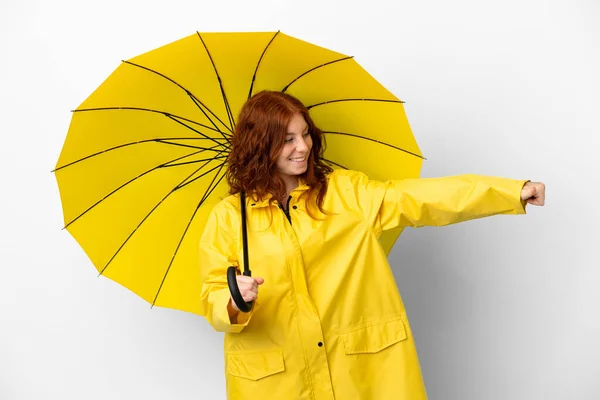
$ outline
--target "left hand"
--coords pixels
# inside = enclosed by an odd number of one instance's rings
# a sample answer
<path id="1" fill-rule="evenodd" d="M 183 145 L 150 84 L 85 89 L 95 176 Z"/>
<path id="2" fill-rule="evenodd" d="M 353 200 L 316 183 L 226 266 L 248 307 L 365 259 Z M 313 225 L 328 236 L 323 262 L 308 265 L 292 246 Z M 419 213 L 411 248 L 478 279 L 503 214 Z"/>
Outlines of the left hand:
<path id="1" fill-rule="evenodd" d="M 539 206 L 543 206 L 545 202 L 545 187 L 544 183 L 538 182 L 528 182 L 524 184 L 521 193 L 521 200 L 525 201 L 529 204 Z"/>

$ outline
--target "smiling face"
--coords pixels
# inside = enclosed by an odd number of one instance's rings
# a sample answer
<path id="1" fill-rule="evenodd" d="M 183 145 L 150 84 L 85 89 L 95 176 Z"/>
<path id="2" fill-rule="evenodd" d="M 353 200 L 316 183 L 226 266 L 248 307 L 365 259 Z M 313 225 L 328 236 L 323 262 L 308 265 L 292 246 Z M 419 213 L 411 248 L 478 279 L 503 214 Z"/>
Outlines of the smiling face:
<path id="1" fill-rule="evenodd" d="M 276 163 L 277 171 L 286 184 L 288 191 L 290 191 L 298 185 L 298 176 L 306 172 L 308 165 L 309 158 L 312 147 L 312 139 L 310 135 L 308 125 L 301 114 L 295 114 L 290 121 L 288 125 L 285 141 Z"/>

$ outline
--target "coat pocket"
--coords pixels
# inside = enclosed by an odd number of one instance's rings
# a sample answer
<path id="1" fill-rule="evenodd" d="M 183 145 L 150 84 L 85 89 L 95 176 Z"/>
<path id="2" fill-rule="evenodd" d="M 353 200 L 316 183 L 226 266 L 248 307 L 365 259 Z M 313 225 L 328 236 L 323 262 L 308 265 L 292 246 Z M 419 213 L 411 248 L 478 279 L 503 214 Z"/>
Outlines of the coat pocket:
<path id="1" fill-rule="evenodd" d="M 343 342 L 346 354 L 376 353 L 399 342 L 407 339 L 406 329 L 403 321 L 401 317 L 396 319 L 371 324 L 339 334 Z"/>
<path id="2" fill-rule="evenodd" d="M 283 354 L 281 349 L 276 350 L 245 352 L 232 352 L 227 354 L 227 373 L 230 375 L 251 380 L 256 381 L 275 374 L 285 371 L 285 367 L 284 363 Z"/>

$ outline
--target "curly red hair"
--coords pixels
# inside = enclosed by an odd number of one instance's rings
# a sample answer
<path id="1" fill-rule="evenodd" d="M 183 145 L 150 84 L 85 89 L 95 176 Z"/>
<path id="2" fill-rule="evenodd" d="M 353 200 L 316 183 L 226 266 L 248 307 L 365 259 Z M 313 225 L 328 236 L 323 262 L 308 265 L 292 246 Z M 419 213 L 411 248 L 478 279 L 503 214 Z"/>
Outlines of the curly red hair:
<path id="1" fill-rule="evenodd" d="M 236 194 L 243 191 L 259 201 L 273 195 L 273 199 L 283 199 L 286 195 L 286 187 L 276 170 L 277 159 L 283 147 L 288 125 L 294 115 L 298 114 L 302 115 L 307 124 L 312 140 L 312 147 L 306 172 L 299 176 L 309 187 L 306 193 L 309 199 L 315 196 L 318 208 L 323 212 L 322 205 L 327 186 L 326 177 L 333 169 L 324 163 L 322 158 L 325 147 L 325 142 L 323 134 L 310 117 L 308 109 L 296 98 L 285 93 L 273 91 L 262 91 L 251 97 L 243 106 L 238 119 L 231 142 L 231 149 L 228 159 L 228 170 L 226 175 L 230 188 L 230 194 Z"/>

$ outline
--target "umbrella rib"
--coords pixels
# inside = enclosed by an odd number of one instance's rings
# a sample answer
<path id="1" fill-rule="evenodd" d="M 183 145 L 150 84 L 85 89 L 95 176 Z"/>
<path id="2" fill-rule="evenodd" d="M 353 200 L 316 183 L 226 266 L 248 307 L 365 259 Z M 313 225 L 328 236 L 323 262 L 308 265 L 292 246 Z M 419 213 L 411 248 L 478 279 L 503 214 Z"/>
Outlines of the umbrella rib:
<path id="1" fill-rule="evenodd" d="M 342 99 L 332 100 L 315 104 L 308 106 L 307 105 L 307 109 L 310 109 L 315 107 L 338 102 L 360 101 L 379 102 L 398 103 L 403 105 L 404 101 L 398 100 L 375 99 L 369 98 L 348 98 L 346 99 Z"/>
<path id="2" fill-rule="evenodd" d="M 290 86 L 304 76 L 320 68 L 322 68 L 330 65 L 336 63 L 347 60 L 353 59 L 353 56 L 348 56 L 343 58 L 331 61 L 328 62 L 314 67 L 303 73 L 293 80 L 282 89 L 281 92 L 286 92 L 289 87 Z"/>
<path id="3" fill-rule="evenodd" d="M 219 174 L 223 166 L 219 169 L 216 173 L 212 181 L 207 190 L 194 211 L 187 224 L 183 232 L 163 277 L 153 301 L 152 302 L 152 307 L 154 306 L 170 271 L 173 264 L 181 246 L 196 215 L 198 211 L 208 197 L 214 190 L 218 186 L 225 176 L 223 173 L 220 178 L 214 183 L 216 178 Z"/>
<path id="4" fill-rule="evenodd" d="M 348 169 L 348 168 L 338 163 L 337 163 L 325 158 L 320 158 L 324 161 L 328 163 L 339 167 L 344 169 Z"/>
<path id="5" fill-rule="evenodd" d="M 205 134 L 180 121 L 177 120 L 177 119 L 170 117 L 168 117 L 177 123 L 182 125 L 191 130 L 203 136 L 207 139 L 215 141 L 215 142 L 220 145 L 222 144 L 218 142 L 216 138 L 212 138 Z M 223 138 L 226 139 L 224 135 L 223 134 Z"/>
<path id="6" fill-rule="evenodd" d="M 249 99 L 252 95 L 254 85 L 258 70 L 264 56 L 267 50 L 270 46 L 276 37 L 279 35 L 280 31 L 277 31 L 265 47 L 257 63 L 252 79 L 249 91 L 248 98 Z"/>
<path id="7" fill-rule="evenodd" d="M 219 129 L 215 123 L 214 125 L 214 123 L 206 113 L 202 107 L 200 107 L 200 105 L 195 98 L 192 98 L 192 99 L 199 109 L 206 117 L 213 124 L 215 128 L 225 139 L 226 135 L 231 135 L 229 134 L 227 134 Z M 219 120 L 230 132 L 231 133 L 232 133 L 232 130 L 222 122 Z"/>
<path id="8" fill-rule="evenodd" d="M 116 257 L 133 236 L 136 232 L 143 224 L 163 202 L 172 194 L 183 186 L 181 184 L 195 174 L 207 164 L 205 164 L 197 169 L 189 175 L 176 186 L 167 193 L 146 215 L 138 224 L 119 247 L 100 272 L 99 275 L 102 275 Z M 208 173 L 220 166 L 218 166 L 207 172 Z"/>
<path id="9" fill-rule="evenodd" d="M 219 154 L 225 150 L 221 150 L 217 155 L 212 157 L 208 159 L 201 160 L 206 162 L 192 174 L 182 181 L 176 186 L 176 189 L 180 189 L 197 180 L 208 174 L 218 168 L 223 166 L 226 162 L 227 156 L 220 156 Z M 225 161 L 209 170 L 191 180 L 187 182 L 186 181 L 200 171 L 205 167 L 212 161 L 219 159 L 222 159 L 225 158 Z M 164 165 L 160 168 L 168 167 L 171 165 Z M 182 163 L 180 165 L 190 164 L 188 163 Z"/>
<path id="10" fill-rule="evenodd" d="M 146 175 L 151 172 L 156 170 L 164 166 L 169 163 L 178 161 L 185 158 L 202 152 L 202 150 L 178 157 L 165 163 L 158 165 L 144 172 L 124 183 L 120 186 L 114 189 L 109 193 L 92 205 L 85 210 L 72 220 L 65 225 L 63 229 L 67 228 L 72 224 L 103 201 L 121 189 L 138 179 Z"/>
<path id="11" fill-rule="evenodd" d="M 147 67 L 128 61 L 123 60 L 122 62 L 145 70 L 160 76 L 174 84 L 186 92 L 186 93 L 209 120 L 218 131 L 220 132 L 215 122 L 208 116 L 204 110 L 205 109 L 219 122 L 224 126 L 229 129 L 229 127 L 213 112 L 193 94 L 190 91 L 174 80 L 159 72 Z"/>
<path id="12" fill-rule="evenodd" d="M 223 136 L 225 136 L 225 133 L 215 127 L 211 127 L 192 120 L 187 118 L 176 115 L 168 112 L 157 110 L 145 108 L 137 107 L 122 107 L 115 106 L 111 107 L 105 107 L 89 108 L 72 110 L 72 112 L 78 112 L 101 111 L 119 110 L 128 111 L 141 111 L 161 114 L 167 117 L 173 117 L 179 119 L 198 125 L 202 127 L 219 133 Z"/>
<path id="13" fill-rule="evenodd" d="M 187 182 L 183 183 L 183 182 L 179 185 L 179 189 L 184 187 L 190 184 L 206 175 L 211 172 L 218 167 L 223 167 L 221 166 L 225 165 L 226 161 L 223 162 L 223 163 L 216 167 L 202 174 Z"/>
<path id="14" fill-rule="evenodd" d="M 166 140 L 205 140 L 205 138 L 156 138 L 154 139 L 147 139 L 139 141 L 122 144 L 114 147 L 99 151 L 90 155 L 81 158 L 59 167 L 58 167 L 50 172 L 54 173 L 58 171 L 78 163 L 86 160 L 103 154 L 111 151 L 134 145 L 146 143 L 155 142 L 164 144 L 186 146 L 182 144 L 178 144 L 165 141 Z M 185 146 L 190 147 L 200 150 L 204 151 L 213 150 L 217 147 L 222 146 L 220 143 L 219 145 L 211 147 L 201 147 Z"/>
<path id="15" fill-rule="evenodd" d="M 382 141 L 367 137 L 359 135 L 343 132 L 323 131 L 324 134 L 338 135 L 345 136 L 353 137 L 373 142 L 379 144 L 384 145 L 403 152 L 416 157 L 423 159 L 425 159 L 423 156 L 407 150 Z"/>
<path id="16" fill-rule="evenodd" d="M 156 140 L 156 141 L 162 144 L 166 144 L 176 146 L 189 148 L 201 150 L 214 150 L 216 147 L 223 146 L 219 144 L 209 148 L 205 147 L 194 146 L 186 144 L 171 142 L 166 140 L 160 139 Z M 203 138 L 202 138 L 202 140 L 207 140 Z"/>
<path id="17" fill-rule="evenodd" d="M 198 31 L 196 33 L 202 43 L 207 54 L 210 60 L 218 81 L 228 118 L 230 125 L 230 130 L 233 131 L 234 127 L 234 123 L 233 114 L 229 102 L 225 93 L 221 78 L 219 74 L 213 59 L 210 53 L 206 44 Z"/>
<path id="18" fill-rule="evenodd" d="M 193 164 L 205 161 L 209 161 L 227 158 L 227 157 L 228 156 L 225 155 L 221 156 L 217 156 L 205 159 L 203 159 L 191 161 L 166 165 L 164 165 L 160 168 L 166 168 L 170 167 L 186 165 Z"/>

